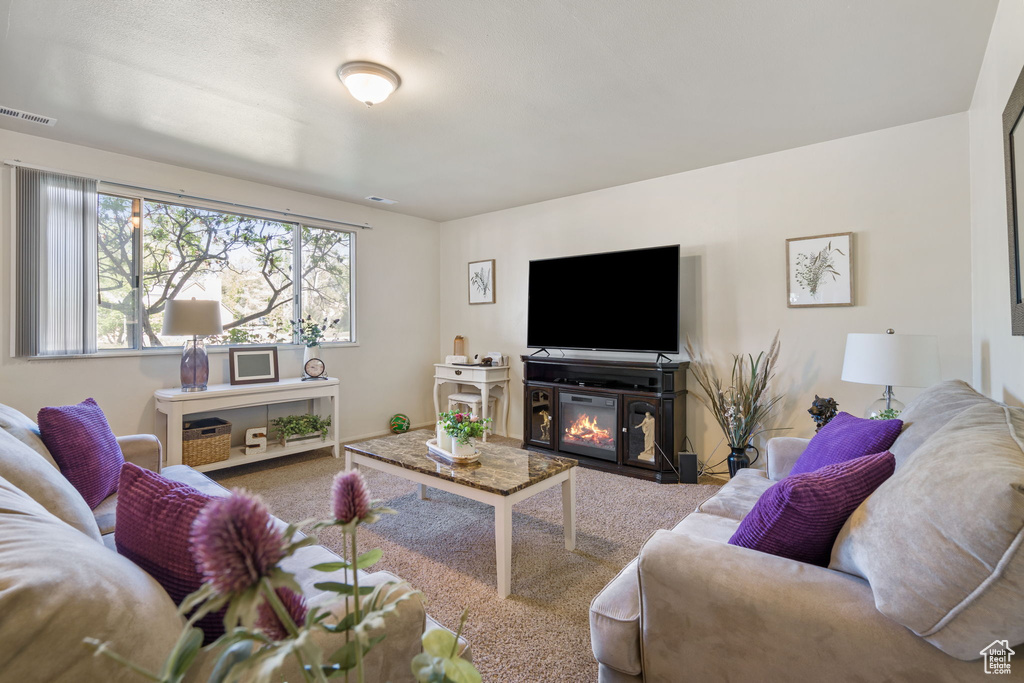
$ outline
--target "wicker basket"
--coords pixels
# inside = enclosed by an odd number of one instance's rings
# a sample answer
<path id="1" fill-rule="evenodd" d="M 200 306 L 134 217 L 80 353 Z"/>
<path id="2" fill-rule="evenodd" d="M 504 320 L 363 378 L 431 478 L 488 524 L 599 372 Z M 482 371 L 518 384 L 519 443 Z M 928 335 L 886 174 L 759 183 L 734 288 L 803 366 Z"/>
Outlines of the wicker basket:
<path id="1" fill-rule="evenodd" d="M 220 418 L 206 418 L 183 423 L 182 448 L 182 460 L 185 465 L 194 467 L 227 460 L 230 456 L 231 423 Z"/>

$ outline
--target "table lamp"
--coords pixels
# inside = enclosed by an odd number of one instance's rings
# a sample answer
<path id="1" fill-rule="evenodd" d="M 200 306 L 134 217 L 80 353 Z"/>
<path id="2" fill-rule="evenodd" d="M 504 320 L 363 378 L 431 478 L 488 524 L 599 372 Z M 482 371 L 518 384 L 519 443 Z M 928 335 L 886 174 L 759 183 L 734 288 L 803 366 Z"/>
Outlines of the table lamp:
<path id="1" fill-rule="evenodd" d="M 847 339 L 841 380 L 849 382 L 885 386 L 883 397 L 869 405 L 866 417 L 876 417 L 886 410 L 902 411 L 906 406 L 893 395 L 893 386 L 908 387 L 927 387 L 940 381 L 938 346 L 937 336 L 928 335 L 897 335 L 891 327 L 883 334 L 849 333 Z"/>
<path id="2" fill-rule="evenodd" d="M 206 391 L 209 375 L 209 365 L 207 353 L 200 337 L 223 333 L 220 311 L 220 301 L 190 299 L 171 299 L 166 302 L 161 335 L 176 336 L 191 335 L 192 339 L 185 342 L 180 367 L 182 391 L 187 392 Z"/>

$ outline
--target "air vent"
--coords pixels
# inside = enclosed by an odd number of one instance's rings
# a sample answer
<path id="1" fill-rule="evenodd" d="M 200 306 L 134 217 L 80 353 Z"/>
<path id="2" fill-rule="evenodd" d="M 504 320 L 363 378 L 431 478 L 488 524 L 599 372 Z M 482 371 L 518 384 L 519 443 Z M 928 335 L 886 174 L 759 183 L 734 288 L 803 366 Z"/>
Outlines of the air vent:
<path id="1" fill-rule="evenodd" d="M 367 200 L 382 204 L 393 205 L 399 203 L 395 200 L 389 199 L 382 197 L 373 195 L 365 197 Z"/>
<path id="2" fill-rule="evenodd" d="M 18 110 L 8 107 L 0 106 L 0 115 L 7 117 L 23 120 L 47 126 L 54 126 L 57 120 L 53 118 Z"/>

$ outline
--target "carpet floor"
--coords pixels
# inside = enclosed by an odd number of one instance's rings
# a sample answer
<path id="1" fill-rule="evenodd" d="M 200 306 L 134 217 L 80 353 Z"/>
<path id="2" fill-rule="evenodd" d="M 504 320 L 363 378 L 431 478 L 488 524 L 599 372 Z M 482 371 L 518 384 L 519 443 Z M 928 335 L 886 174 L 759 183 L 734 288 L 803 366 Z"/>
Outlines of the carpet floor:
<path id="1" fill-rule="evenodd" d="M 425 594 L 428 614 L 454 631 L 464 608 L 470 609 L 465 634 L 473 648 L 475 662 L 485 681 L 516 682 L 553 681 L 580 682 L 597 680 L 597 666 L 590 647 L 588 607 L 592 599 L 638 551 L 655 529 L 670 528 L 716 491 L 720 482 L 698 485 L 663 485 L 582 468 L 577 473 L 577 548 L 571 553 L 564 549 L 560 487 L 554 487 L 516 505 L 513 512 L 512 595 L 504 600 L 497 598 L 493 518 L 490 506 L 429 488 L 427 501 L 418 499 L 415 483 L 362 467 L 372 495 L 400 513 L 359 529 L 360 552 L 379 546 L 385 554 L 375 568 L 391 571 Z M 211 473 L 224 487 L 242 487 L 261 495 L 276 516 L 288 521 L 329 517 L 329 488 L 333 475 L 343 468 L 343 460 L 333 458 L 327 449 Z M 341 536 L 329 529 L 321 533 L 321 543 L 339 552 Z"/>

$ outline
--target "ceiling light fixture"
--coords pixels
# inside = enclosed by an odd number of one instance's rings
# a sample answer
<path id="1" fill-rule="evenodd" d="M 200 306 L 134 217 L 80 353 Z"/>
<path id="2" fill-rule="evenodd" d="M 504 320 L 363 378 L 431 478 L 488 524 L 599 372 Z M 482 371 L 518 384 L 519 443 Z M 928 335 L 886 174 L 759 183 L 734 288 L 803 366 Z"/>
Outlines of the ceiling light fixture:
<path id="1" fill-rule="evenodd" d="M 393 70 L 375 63 L 359 61 L 346 63 L 339 68 L 337 76 L 355 98 L 369 107 L 384 101 L 400 86 L 401 80 Z"/>

